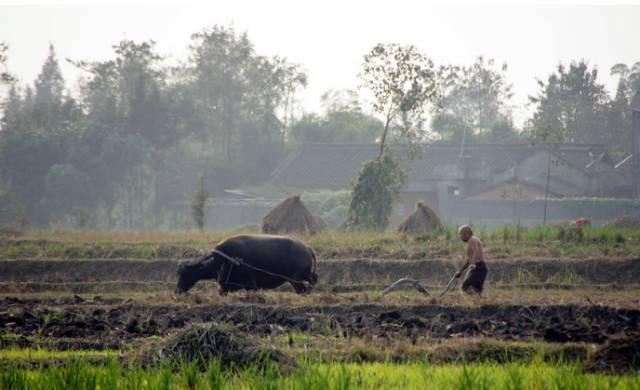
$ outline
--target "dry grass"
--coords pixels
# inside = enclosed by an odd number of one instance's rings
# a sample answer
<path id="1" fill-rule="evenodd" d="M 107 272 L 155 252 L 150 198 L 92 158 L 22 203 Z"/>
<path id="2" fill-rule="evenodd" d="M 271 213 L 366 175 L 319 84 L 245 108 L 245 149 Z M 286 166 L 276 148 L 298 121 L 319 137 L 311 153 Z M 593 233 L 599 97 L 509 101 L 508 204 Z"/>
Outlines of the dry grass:
<path id="1" fill-rule="evenodd" d="M 177 257 L 188 251 L 207 249 L 224 239 L 236 234 L 249 232 L 231 232 L 186 230 L 182 231 L 101 231 L 62 229 L 33 230 L 18 238 L 7 238 L 0 241 L 0 258 L 36 257 L 45 258 L 86 258 L 105 257 L 114 252 L 121 258 Z M 516 229 L 512 227 L 487 230 L 477 229 L 476 234 L 484 241 L 486 257 L 490 259 L 551 258 L 592 259 L 597 258 L 617 259 L 633 257 L 640 253 L 640 228 L 587 227 L 581 230 L 571 227 L 548 226 Z M 439 234 L 411 237 L 405 237 L 395 232 L 372 232 L 325 230 L 313 235 L 292 234 L 312 247 L 321 258 L 330 259 L 363 258 L 390 259 L 457 258 L 463 254 L 463 243 L 457 238 L 455 227 L 448 226 Z"/>
<path id="2" fill-rule="evenodd" d="M 344 293 L 316 292 L 306 295 L 299 295 L 291 291 L 236 292 L 222 297 L 217 292 L 213 283 L 200 287 L 185 295 L 176 295 L 170 289 L 154 292 L 139 292 L 121 291 L 116 293 L 78 294 L 89 301 L 96 295 L 100 295 L 103 299 L 120 298 L 128 302 L 150 305 L 176 305 L 186 307 L 205 305 L 246 304 L 257 304 L 275 306 L 300 306 L 378 304 L 392 306 L 408 306 L 432 304 L 433 300 L 413 290 L 397 291 L 380 298 L 380 291 L 367 291 Z M 574 289 L 530 289 L 526 288 L 502 289 L 489 285 L 481 299 L 472 299 L 455 288 L 441 299 L 436 299 L 435 304 L 451 306 L 471 306 L 487 304 L 496 305 L 544 305 L 557 304 L 598 305 L 636 309 L 640 308 L 640 288 L 619 290 L 594 288 L 586 286 Z M 63 297 L 69 297 L 69 293 L 38 292 L 40 293 L 0 294 L 0 299 L 7 297 L 18 297 L 25 300 L 57 299 Z M 431 291 L 433 296 L 439 291 Z"/>
<path id="3" fill-rule="evenodd" d="M 393 361 L 397 362 L 428 361 L 435 363 L 486 361 L 503 363 L 513 361 L 530 361 L 535 358 L 551 361 L 585 359 L 589 352 L 595 350 L 595 346 L 582 343 L 569 343 L 559 344 L 536 341 L 510 341 L 479 337 L 467 337 L 444 339 L 430 338 L 426 336 L 391 338 L 368 335 L 360 337 L 315 336 L 295 333 L 273 337 L 272 343 L 275 347 L 309 361 L 334 362 L 338 361 L 359 362 Z"/>
<path id="4" fill-rule="evenodd" d="M 213 243 L 218 242 L 229 236 L 229 232 L 189 230 L 162 231 L 146 230 L 114 230 L 110 231 L 90 230 L 66 229 L 47 229 L 43 230 L 33 230 L 22 236 L 21 239 L 28 240 L 40 240 L 64 242 L 105 243 L 202 243 Z"/>

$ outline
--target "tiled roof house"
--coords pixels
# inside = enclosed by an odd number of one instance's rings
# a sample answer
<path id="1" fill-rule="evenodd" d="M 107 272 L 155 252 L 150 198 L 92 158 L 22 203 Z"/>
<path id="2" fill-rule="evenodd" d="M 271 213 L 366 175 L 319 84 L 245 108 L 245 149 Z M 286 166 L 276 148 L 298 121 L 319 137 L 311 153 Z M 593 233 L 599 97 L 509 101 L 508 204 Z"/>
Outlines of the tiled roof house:
<path id="1" fill-rule="evenodd" d="M 546 149 L 540 145 L 522 144 L 470 144 L 462 150 L 460 145 L 436 144 L 423 144 L 418 147 L 418 153 L 411 165 L 407 184 L 395 214 L 396 221 L 411 212 L 417 200 L 424 200 L 433 208 L 442 212 L 446 210 L 445 203 L 450 199 L 487 199 L 504 198 L 505 191 L 495 189 L 516 182 L 523 199 L 539 197 L 544 191 L 546 183 L 547 161 L 552 161 L 549 186 L 551 197 L 578 196 L 610 196 L 625 192 L 628 185 L 625 175 L 613 168 L 614 164 L 603 145 L 589 145 L 561 144 L 549 155 Z M 379 146 L 375 144 L 304 144 L 288 156 L 273 172 L 271 182 L 274 186 L 292 191 L 331 190 L 347 188 L 364 162 L 378 156 Z M 398 146 L 389 146 L 398 156 L 408 156 L 404 149 Z"/>

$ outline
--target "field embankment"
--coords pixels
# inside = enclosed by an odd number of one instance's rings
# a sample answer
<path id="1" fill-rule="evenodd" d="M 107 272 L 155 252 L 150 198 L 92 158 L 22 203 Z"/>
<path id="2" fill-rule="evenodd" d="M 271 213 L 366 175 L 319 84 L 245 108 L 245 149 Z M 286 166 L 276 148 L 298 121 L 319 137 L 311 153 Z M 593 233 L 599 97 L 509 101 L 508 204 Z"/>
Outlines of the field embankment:
<path id="1" fill-rule="evenodd" d="M 164 259 L 195 258 L 225 238 L 242 232 L 203 232 L 191 231 L 161 232 L 111 231 L 42 230 L 29 232 L 19 237 L 0 238 L 0 259 L 33 258 L 60 259 Z M 578 227 L 569 225 L 526 228 L 507 227 L 489 230 L 479 229 L 475 232 L 484 242 L 486 257 L 490 259 L 536 259 L 540 258 L 567 259 L 622 259 L 637 256 L 640 251 L 640 228 L 590 227 Z M 350 232 L 329 230 L 313 235 L 298 237 L 309 245 L 323 259 L 449 259 L 463 254 L 463 243 L 459 240 L 453 227 L 448 227 L 444 232 L 430 236 L 412 237 L 400 235 L 394 232 Z"/>
<path id="2" fill-rule="evenodd" d="M 59 260 L 37 259 L 14 259 L 12 260 L 0 260 L 0 287 L 15 284 L 64 284 L 129 283 L 133 286 L 137 283 L 175 283 L 178 260 L 94 259 L 73 259 Z M 491 260 L 487 262 L 491 272 L 489 282 L 495 285 L 561 285 L 565 284 L 578 285 L 589 285 L 600 284 L 622 285 L 637 284 L 640 280 L 640 258 L 615 260 L 603 259 L 577 260 L 568 259 L 560 261 L 552 259 L 522 260 Z M 459 267 L 461 262 L 453 260 L 371 260 L 367 259 L 349 260 L 326 260 L 320 259 L 318 263 L 319 287 L 326 288 L 343 288 L 361 286 L 382 286 L 404 277 L 410 277 L 430 285 L 442 285 Z"/>

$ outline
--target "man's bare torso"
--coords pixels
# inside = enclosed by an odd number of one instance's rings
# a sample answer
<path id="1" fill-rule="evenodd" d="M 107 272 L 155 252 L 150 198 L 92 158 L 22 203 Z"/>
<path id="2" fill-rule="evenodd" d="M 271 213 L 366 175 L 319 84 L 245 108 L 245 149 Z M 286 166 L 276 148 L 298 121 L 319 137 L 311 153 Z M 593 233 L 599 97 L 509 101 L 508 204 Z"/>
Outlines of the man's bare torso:
<path id="1" fill-rule="evenodd" d="M 479 262 L 484 261 L 483 252 L 483 244 L 476 236 L 472 236 L 467 242 L 467 260 L 468 264 L 473 265 Z"/>

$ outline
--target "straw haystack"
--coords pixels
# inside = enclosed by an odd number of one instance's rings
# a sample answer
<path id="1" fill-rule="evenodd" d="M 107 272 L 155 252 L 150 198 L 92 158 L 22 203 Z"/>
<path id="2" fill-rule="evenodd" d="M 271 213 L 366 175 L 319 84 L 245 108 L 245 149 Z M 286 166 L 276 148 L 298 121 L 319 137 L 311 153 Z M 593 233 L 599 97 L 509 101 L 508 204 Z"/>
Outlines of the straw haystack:
<path id="1" fill-rule="evenodd" d="M 139 352 L 134 352 L 133 358 L 144 365 L 157 365 L 166 363 L 196 362 L 206 368 L 207 362 L 214 360 L 218 360 L 223 368 L 256 366 L 263 367 L 271 363 L 279 364 L 282 368 L 295 366 L 295 362 L 278 350 L 257 344 L 230 326 L 213 323 L 189 325 L 176 334 L 154 343 L 148 344 Z"/>
<path id="2" fill-rule="evenodd" d="M 426 234 L 438 231 L 443 228 L 442 224 L 436 213 L 422 202 L 418 201 L 416 208 L 416 211 L 409 216 L 402 224 L 400 224 L 398 229 L 400 233 L 409 234 Z"/>
<path id="3" fill-rule="evenodd" d="M 306 233 L 313 234 L 318 232 L 323 228 L 324 224 L 308 210 L 302 202 L 298 193 L 286 199 L 278 205 L 263 218 L 262 232 L 270 234 L 287 233 Z"/>

